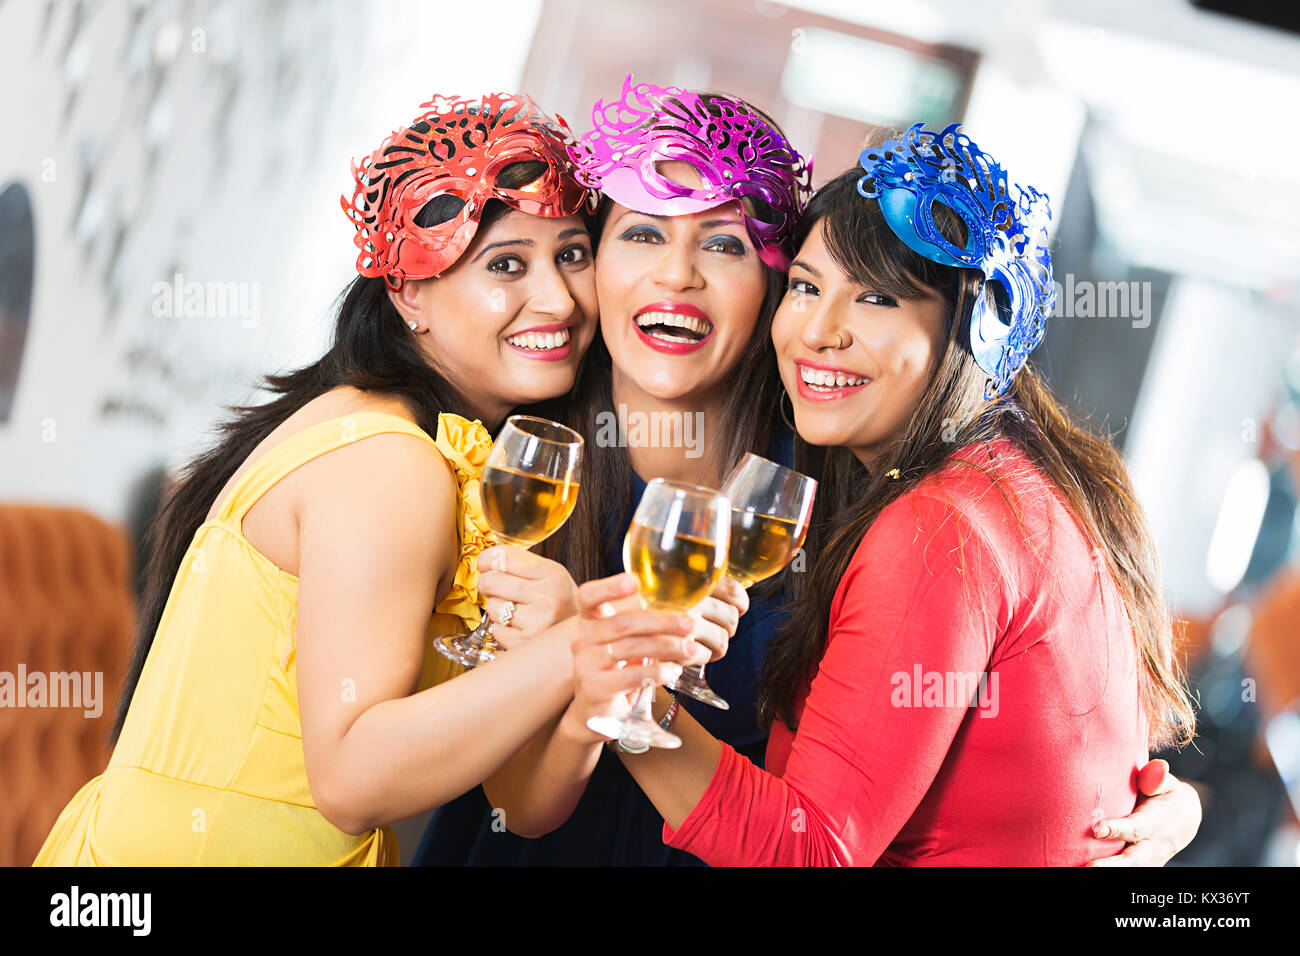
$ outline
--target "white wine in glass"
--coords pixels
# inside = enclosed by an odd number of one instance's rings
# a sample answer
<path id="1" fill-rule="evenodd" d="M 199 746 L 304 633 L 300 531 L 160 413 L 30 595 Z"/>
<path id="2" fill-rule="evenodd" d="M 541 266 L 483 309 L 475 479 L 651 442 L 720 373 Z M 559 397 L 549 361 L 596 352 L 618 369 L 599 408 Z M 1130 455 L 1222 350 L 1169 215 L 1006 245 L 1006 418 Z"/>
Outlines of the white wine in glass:
<path id="1" fill-rule="evenodd" d="M 709 594 L 725 571 L 725 566 L 717 563 L 718 545 L 716 541 L 666 533 L 664 529 L 633 523 L 624 541 L 624 565 L 626 570 L 638 578 L 642 600 L 651 609 L 677 610 L 692 607 Z"/>
<path id="2" fill-rule="evenodd" d="M 497 540 L 526 549 L 539 543 L 565 523 L 575 507 L 579 485 L 577 481 L 533 475 L 516 468 L 490 466 L 485 467 L 480 486 L 485 516 Z"/>
<path id="3" fill-rule="evenodd" d="M 726 571 L 730 529 L 731 506 L 726 496 L 712 489 L 655 479 L 647 485 L 625 539 L 623 553 L 625 569 L 637 578 L 641 602 L 652 610 L 687 611 L 709 594 Z M 643 683 L 628 715 L 622 717 L 606 716 L 590 718 L 588 725 L 592 730 L 619 741 L 629 750 L 644 750 L 652 746 L 671 748 L 680 746 L 681 739 L 661 728 L 652 716 L 653 682 Z"/>
<path id="4" fill-rule="evenodd" d="M 723 492 L 731 500 L 730 541 L 727 574 L 747 588 L 776 574 L 790 562 L 804 542 L 810 521 L 817 484 L 815 480 L 749 452 L 734 469 L 723 486 Z M 668 685 L 671 689 L 722 709 L 729 709 L 729 704 L 705 682 L 703 664 L 685 667 L 677 679 Z"/>
<path id="5" fill-rule="evenodd" d="M 806 523 L 801 527 L 798 519 L 785 518 L 742 509 L 733 503 L 731 522 L 731 546 L 727 574 L 742 584 L 746 589 L 780 571 L 791 559 L 801 545 L 806 532 Z"/>
<path id="6" fill-rule="evenodd" d="M 527 549 L 544 540 L 567 520 L 576 504 L 579 487 L 583 440 L 575 431 L 555 422 L 528 416 L 509 417 L 493 446 L 480 481 L 481 502 L 495 541 Z M 491 635 L 486 612 L 477 628 L 465 635 L 451 634 L 436 639 L 435 647 L 445 656 L 469 668 L 493 660 L 501 649 Z"/>

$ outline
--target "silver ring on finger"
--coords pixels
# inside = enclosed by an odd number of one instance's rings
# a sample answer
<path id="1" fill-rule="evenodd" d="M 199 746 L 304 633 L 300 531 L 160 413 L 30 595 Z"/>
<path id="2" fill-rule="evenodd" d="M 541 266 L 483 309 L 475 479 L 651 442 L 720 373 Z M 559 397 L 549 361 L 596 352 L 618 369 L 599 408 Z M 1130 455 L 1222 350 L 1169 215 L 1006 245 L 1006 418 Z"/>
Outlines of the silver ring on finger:
<path id="1" fill-rule="evenodd" d="M 503 627 L 508 627 L 512 621 L 516 607 L 515 602 L 507 600 L 498 615 L 498 623 Z"/>

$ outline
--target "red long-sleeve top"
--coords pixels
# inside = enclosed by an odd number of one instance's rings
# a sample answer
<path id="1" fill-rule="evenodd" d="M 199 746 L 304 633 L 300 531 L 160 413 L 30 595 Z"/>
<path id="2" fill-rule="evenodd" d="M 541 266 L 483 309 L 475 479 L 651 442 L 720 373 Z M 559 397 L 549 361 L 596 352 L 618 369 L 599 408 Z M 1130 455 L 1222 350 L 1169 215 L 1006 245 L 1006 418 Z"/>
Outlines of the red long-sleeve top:
<path id="1" fill-rule="evenodd" d="M 1123 848 L 1090 834 L 1094 820 L 1127 815 L 1136 805 L 1136 772 L 1147 759 L 1147 723 L 1139 703 L 1134 635 L 1116 586 L 1056 488 L 1009 440 L 962 448 L 947 467 L 886 507 L 864 537 L 832 599 L 827 650 L 797 709 L 797 733 L 774 724 L 763 771 L 726 745 L 706 793 L 677 831 L 665 824 L 664 840 L 714 865 L 1079 865 Z"/>

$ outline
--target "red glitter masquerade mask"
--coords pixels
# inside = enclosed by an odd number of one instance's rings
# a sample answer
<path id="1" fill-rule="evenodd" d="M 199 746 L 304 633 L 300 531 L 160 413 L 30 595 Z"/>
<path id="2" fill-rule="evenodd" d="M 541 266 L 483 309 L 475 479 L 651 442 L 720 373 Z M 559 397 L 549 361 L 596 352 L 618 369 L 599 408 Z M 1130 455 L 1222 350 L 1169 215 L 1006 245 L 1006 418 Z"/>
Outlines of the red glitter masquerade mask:
<path id="1" fill-rule="evenodd" d="M 598 196 L 576 180 L 568 148 L 574 137 L 562 118 L 548 116 L 527 94 L 490 94 L 473 99 L 436 96 L 420 106 L 426 111 L 408 127 L 394 131 L 379 148 L 352 169 L 356 185 L 352 197 L 341 196 L 341 206 L 356 227 L 357 272 L 364 277 L 384 277 L 390 289 L 399 290 L 405 280 L 435 277 L 454 264 L 471 242 L 486 203 L 494 198 L 523 213 L 556 219 L 595 208 Z M 422 227 L 415 220 L 429 202 L 446 194 L 464 202 L 447 220 Z M 543 162 L 547 169 L 530 181 L 509 189 L 499 181 L 503 171 L 516 163 Z"/>

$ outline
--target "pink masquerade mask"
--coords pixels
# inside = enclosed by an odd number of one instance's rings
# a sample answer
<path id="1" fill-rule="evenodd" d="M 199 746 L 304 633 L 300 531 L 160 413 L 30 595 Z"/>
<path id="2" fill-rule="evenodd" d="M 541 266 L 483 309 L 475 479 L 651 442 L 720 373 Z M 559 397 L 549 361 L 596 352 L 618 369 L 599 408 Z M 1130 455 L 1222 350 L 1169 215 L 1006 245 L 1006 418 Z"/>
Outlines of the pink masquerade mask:
<path id="1" fill-rule="evenodd" d="M 688 215 L 732 201 L 740 201 L 747 230 L 763 262 L 783 272 L 791 260 L 791 237 L 803 208 L 811 194 L 811 160 L 805 160 L 772 125 L 744 101 L 720 94 L 702 94 L 646 83 L 634 84 L 631 74 L 624 81 L 621 101 L 610 103 L 600 100 L 592 108 L 593 129 L 569 150 L 578 166 L 577 178 L 628 208 L 650 215 Z M 662 175 L 655 164 L 672 161 L 689 162 L 702 180 L 698 187 L 685 186 Z"/>

